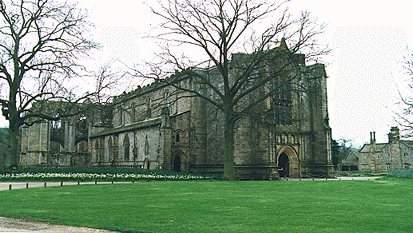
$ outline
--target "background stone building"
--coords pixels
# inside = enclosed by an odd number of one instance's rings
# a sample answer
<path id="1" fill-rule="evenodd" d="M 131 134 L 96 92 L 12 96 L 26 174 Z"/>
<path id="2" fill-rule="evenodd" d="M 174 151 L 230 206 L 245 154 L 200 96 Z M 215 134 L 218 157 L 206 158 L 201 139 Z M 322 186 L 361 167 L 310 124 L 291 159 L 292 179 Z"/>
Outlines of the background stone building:
<path id="1" fill-rule="evenodd" d="M 376 143 L 375 132 L 370 132 L 370 143 L 363 146 L 360 151 L 359 156 L 359 170 L 364 171 L 372 171 L 387 172 L 395 170 L 412 169 L 413 157 L 413 141 L 400 139 L 400 133 L 398 127 L 391 127 L 390 133 L 388 135 L 388 143 Z"/>
<path id="2" fill-rule="evenodd" d="M 89 164 L 90 160 L 90 155 L 88 146 L 89 140 L 88 117 L 82 113 L 74 116 L 52 121 L 42 120 L 39 119 L 34 123 L 29 126 L 22 127 L 20 162 L 22 166 L 40 165 L 51 166 L 79 166 Z M 66 103 L 56 102 L 47 102 L 49 115 L 57 114 L 58 109 L 65 109 Z M 71 108 L 76 105 L 70 105 Z"/>
<path id="3" fill-rule="evenodd" d="M 115 97 L 113 103 L 80 116 L 72 117 L 56 122 L 45 121 L 25 128 L 23 132 L 21 160 L 22 165 L 36 165 L 40 164 L 68 166 L 84 165 L 99 166 L 135 166 L 147 169 L 161 169 L 219 175 L 223 173 L 223 128 L 222 113 L 199 97 L 189 97 L 183 88 L 195 90 L 202 89 L 193 77 L 178 74 L 168 78 L 177 80 L 173 86 L 163 82 L 155 82 L 147 86 L 138 88 L 131 92 Z M 246 102 L 276 88 L 284 89 L 275 93 L 256 107 L 254 114 L 248 115 L 238 121 L 235 130 L 235 157 L 234 162 L 237 178 L 258 179 L 282 176 L 298 177 L 305 176 L 326 176 L 333 168 L 331 161 L 331 131 L 328 120 L 327 93 L 326 84 L 327 77 L 323 64 L 307 66 L 303 55 L 287 53 L 293 58 L 296 71 L 277 76 L 247 97 Z M 285 44 L 268 52 L 273 53 L 277 58 L 265 65 L 267 70 L 278 69 L 279 61 L 285 59 L 282 55 L 289 51 Z M 245 58 L 246 54 L 233 54 L 232 64 Z M 292 81 L 289 85 L 278 85 L 286 76 Z M 210 78 L 214 82 L 219 82 L 219 78 Z"/>
<path id="4" fill-rule="evenodd" d="M 350 148 L 340 153 L 343 153 L 343 158 L 338 165 L 338 171 L 358 171 L 359 169 L 359 158 L 360 156 L 359 149 Z"/>

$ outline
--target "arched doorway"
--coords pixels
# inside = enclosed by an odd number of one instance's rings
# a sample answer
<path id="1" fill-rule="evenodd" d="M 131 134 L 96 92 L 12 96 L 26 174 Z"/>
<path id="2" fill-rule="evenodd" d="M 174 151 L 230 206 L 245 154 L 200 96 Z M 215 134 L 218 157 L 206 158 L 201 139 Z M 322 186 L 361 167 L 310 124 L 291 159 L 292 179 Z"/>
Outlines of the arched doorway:
<path id="1" fill-rule="evenodd" d="M 150 166 L 150 163 L 148 158 L 147 157 L 144 161 L 144 163 L 143 168 L 149 170 Z"/>
<path id="2" fill-rule="evenodd" d="M 179 150 L 175 152 L 173 158 L 172 156 L 172 160 L 171 169 L 176 172 L 187 172 L 188 166 L 187 168 L 188 163 L 186 155 L 183 151 Z"/>
<path id="3" fill-rule="evenodd" d="M 181 158 L 179 154 L 177 154 L 174 159 L 173 164 L 173 171 L 177 172 L 181 172 L 181 168 L 182 164 L 181 162 Z"/>
<path id="4" fill-rule="evenodd" d="M 295 149 L 289 146 L 283 146 L 278 152 L 277 162 L 279 174 L 280 177 L 299 177 L 300 175 L 299 160 L 298 155 Z"/>
<path id="5" fill-rule="evenodd" d="M 288 154 L 283 153 L 278 157 L 278 161 L 279 175 L 281 177 L 288 177 L 290 176 L 289 171 L 289 159 L 287 155 Z"/>

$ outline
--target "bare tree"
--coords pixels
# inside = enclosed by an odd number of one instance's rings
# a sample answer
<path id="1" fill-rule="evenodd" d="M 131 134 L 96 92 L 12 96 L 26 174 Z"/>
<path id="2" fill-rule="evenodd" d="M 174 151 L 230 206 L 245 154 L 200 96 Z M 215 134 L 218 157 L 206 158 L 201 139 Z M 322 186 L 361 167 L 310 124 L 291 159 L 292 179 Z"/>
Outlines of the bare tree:
<path id="1" fill-rule="evenodd" d="M 3 114 L 9 121 L 10 134 L 9 147 L 9 156 L 6 160 L 6 166 L 17 166 L 19 155 L 19 127 L 28 122 L 33 122 L 33 119 L 61 117 L 57 115 L 47 116 L 42 110 L 34 112 L 30 110 L 35 103 L 39 104 L 49 101 L 60 101 L 79 102 L 91 96 L 91 92 L 80 97 L 76 95 L 72 88 L 67 87 L 70 82 L 69 78 L 78 77 L 85 68 L 78 63 L 79 59 L 86 57 L 90 50 L 98 47 L 97 44 L 88 39 L 88 35 L 91 25 L 87 20 L 86 12 L 67 2 L 43 0 L 1 0 L 0 5 L 0 82 L 5 83 L 4 87 L 8 92 L 0 95 Z M 101 89 L 105 85 L 101 83 L 97 89 Z"/>
<path id="2" fill-rule="evenodd" d="M 402 106 L 402 110 L 399 112 L 395 112 L 395 120 L 399 125 L 404 133 L 405 138 L 406 137 L 412 137 L 413 135 L 413 97 L 411 96 L 405 96 L 399 89 L 400 103 L 398 103 Z M 405 57 L 404 68 L 406 72 L 406 74 L 410 77 L 410 81 L 407 86 L 407 87 L 409 91 L 413 90 L 413 51 L 409 51 L 409 54 Z"/>
<path id="3" fill-rule="evenodd" d="M 313 21 L 308 12 L 303 12 L 298 19 L 293 19 L 288 13 L 286 6 L 288 1 L 246 0 L 208 0 L 204 1 L 188 0 L 168 0 L 162 2 L 158 8 L 153 8 L 153 13 L 163 19 L 161 33 L 156 37 L 160 39 L 165 52 L 160 54 L 160 63 L 152 63 L 150 72 L 143 72 L 137 71 L 138 75 L 164 82 L 199 98 L 216 107 L 223 114 L 224 128 L 224 178 L 233 179 L 235 174 L 234 167 L 234 127 L 242 117 L 256 111 L 256 106 L 275 93 L 267 90 L 266 94 L 252 101 L 246 101 L 254 92 L 284 72 L 299 69 L 294 65 L 294 53 L 298 51 L 306 51 L 310 58 L 329 52 L 317 43 L 316 38 L 322 31 L 324 25 L 318 25 Z M 280 43 L 287 48 L 286 41 L 290 43 L 284 54 L 285 61 L 280 60 L 278 70 L 267 71 L 266 65 L 275 60 L 274 53 L 267 51 Z M 196 88 L 178 85 L 173 78 L 164 78 L 173 74 L 167 72 L 168 68 L 183 76 L 191 77 L 198 84 Z M 292 77 L 282 79 L 286 85 L 291 83 Z M 190 56 L 189 51 L 195 51 L 195 56 Z M 204 89 L 212 90 L 212 94 L 204 91 Z M 205 87 L 199 90 L 199 86 Z"/>

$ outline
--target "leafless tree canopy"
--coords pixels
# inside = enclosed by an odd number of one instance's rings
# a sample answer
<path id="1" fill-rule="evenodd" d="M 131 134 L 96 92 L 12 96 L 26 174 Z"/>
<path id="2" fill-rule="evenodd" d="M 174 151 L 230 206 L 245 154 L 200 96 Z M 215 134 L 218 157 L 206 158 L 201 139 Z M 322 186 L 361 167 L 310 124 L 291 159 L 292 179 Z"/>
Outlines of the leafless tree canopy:
<path id="1" fill-rule="evenodd" d="M 151 72 L 136 71 L 137 75 L 167 83 L 194 96 L 198 96 L 213 105 L 223 113 L 225 123 L 224 152 L 225 162 L 224 175 L 229 179 L 233 174 L 233 142 L 234 126 L 238 120 L 252 111 L 255 106 L 273 94 L 269 92 L 265 95 L 247 104 L 243 100 L 248 96 L 278 75 L 290 68 L 294 62 L 281 62 L 277 70 L 268 71 L 265 67 L 267 61 L 274 60 L 273 54 L 267 51 L 272 48 L 288 42 L 289 50 L 287 54 L 293 54 L 297 52 L 305 52 L 309 59 L 328 53 L 328 49 L 319 45 L 316 38 L 323 30 L 324 26 L 318 24 L 313 20 L 308 12 L 303 12 L 296 20 L 288 13 L 288 1 L 242 0 L 165 0 L 160 2 L 159 6 L 153 8 L 153 13 L 162 19 L 160 31 L 156 38 L 160 40 L 163 52 L 159 54 L 159 63 L 151 63 Z M 174 82 L 176 79 L 167 78 L 176 71 L 181 75 L 191 77 L 193 81 L 213 92 L 208 94 L 200 90 L 181 87 Z M 291 81 L 286 79 L 278 85 L 289 85 Z M 286 56 L 287 60 L 291 61 L 295 58 Z"/>
<path id="2" fill-rule="evenodd" d="M 61 101 L 78 102 L 91 96 L 90 92 L 82 96 L 76 95 L 71 87 L 75 86 L 72 78 L 85 74 L 85 68 L 78 63 L 81 58 L 85 58 L 91 50 L 99 46 L 89 39 L 89 33 L 92 25 L 88 22 L 86 12 L 67 2 L 47 0 L 2 0 L 0 4 L 0 83 L 3 87 L 0 97 L 3 113 L 9 120 L 11 152 L 13 159 L 12 164 L 17 165 L 17 152 L 18 128 L 35 117 L 55 117 L 57 116 L 47 116 L 41 111 L 35 112 L 31 111 L 33 105 L 49 101 Z M 99 79 L 97 83 L 97 93 L 108 84 Z"/>
<path id="3" fill-rule="evenodd" d="M 402 107 L 401 111 L 395 113 L 395 118 L 396 122 L 400 125 L 405 137 L 413 137 L 413 96 L 405 96 L 400 92 L 399 91 L 400 99 L 400 104 Z M 405 61 L 404 66 L 406 73 L 410 78 L 410 80 L 408 84 L 408 89 L 409 91 L 413 90 L 413 51 L 409 51 L 409 54 L 405 57 Z"/>
<path id="4" fill-rule="evenodd" d="M 262 52 L 279 45 L 281 38 L 285 38 L 289 43 L 290 51 L 293 53 L 301 51 L 306 52 L 308 60 L 328 53 L 327 47 L 323 47 L 317 43 L 317 35 L 322 33 L 324 26 L 315 23 L 308 12 L 303 12 L 298 19 L 292 19 L 286 7 L 287 1 L 258 1 L 236 0 L 211 0 L 205 1 L 183 0 L 167 0 L 158 8 L 153 9 L 154 13 L 163 19 L 162 27 L 165 30 L 156 37 L 162 41 L 163 53 L 159 54 L 160 62 L 151 64 L 152 71 L 149 75 L 138 71 L 139 75 L 161 81 L 172 74 L 171 70 L 182 71 L 196 77 L 198 81 L 214 91 L 219 100 L 206 98 L 197 91 L 187 90 L 197 96 L 203 97 L 209 102 L 220 108 L 223 104 L 222 100 L 229 95 L 234 101 L 234 105 L 249 93 L 269 81 L 261 77 L 259 82 L 252 86 L 250 80 L 258 77 L 251 74 L 262 67 L 269 54 Z M 245 53 L 250 54 L 248 61 L 244 60 L 243 72 L 237 74 L 232 83 L 229 79 L 230 61 L 235 53 Z M 224 84 L 224 89 L 219 89 L 211 82 L 209 73 L 191 72 L 193 67 L 210 68 L 217 70 Z M 191 57 L 187 56 L 190 50 L 199 52 Z"/>
<path id="5" fill-rule="evenodd" d="M 39 0 L 7 0 L 0 3 L 0 76 L 1 81 L 6 84 L 9 94 L 2 93 L 3 102 L 8 102 L 9 108 L 13 108 L 14 102 L 19 116 L 26 118 L 30 117 L 27 111 L 34 102 L 41 100 L 55 100 L 64 98 L 73 99 L 74 95 L 67 86 L 69 77 L 76 77 L 84 70 L 83 66 L 77 63 L 79 59 L 84 58 L 91 49 L 96 48 L 97 44 L 88 39 L 88 33 L 91 26 L 86 19 L 86 13 L 67 3 L 61 3 L 57 1 Z"/>

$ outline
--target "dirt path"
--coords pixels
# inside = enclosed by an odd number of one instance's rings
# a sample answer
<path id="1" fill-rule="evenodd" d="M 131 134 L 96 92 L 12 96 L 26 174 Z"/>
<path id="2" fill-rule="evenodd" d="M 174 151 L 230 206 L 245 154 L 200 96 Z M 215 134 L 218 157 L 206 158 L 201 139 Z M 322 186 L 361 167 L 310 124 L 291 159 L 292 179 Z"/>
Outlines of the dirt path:
<path id="1" fill-rule="evenodd" d="M 58 182 L 47 182 L 45 186 L 45 182 L 9 182 L 11 183 L 5 182 L 0 182 L 0 191 L 12 189 L 35 188 L 33 187 L 50 187 L 72 185 L 83 185 L 87 184 L 91 185 L 96 183 L 92 182 L 79 182 L 81 183 L 73 182 L 62 182 L 64 183 Z M 108 184 L 112 182 L 110 182 L 100 182 L 97 184 Z M 115 182 L 118 183 L 123 183 L 121 182 Z"/>

